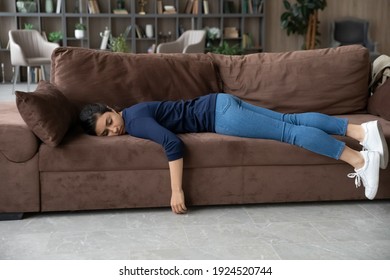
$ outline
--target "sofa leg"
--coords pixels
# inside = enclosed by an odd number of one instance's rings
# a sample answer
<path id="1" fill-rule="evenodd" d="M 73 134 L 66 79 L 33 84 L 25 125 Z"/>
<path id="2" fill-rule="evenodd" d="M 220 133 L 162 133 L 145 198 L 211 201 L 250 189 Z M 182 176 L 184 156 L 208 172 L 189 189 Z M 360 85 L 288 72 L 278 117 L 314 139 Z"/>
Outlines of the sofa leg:
<path id="1" fill-rule="evenodd" d="M 0 221 L 11 220 L 21 220 L 23 217 L 24 213 L 0 213 Z"/>

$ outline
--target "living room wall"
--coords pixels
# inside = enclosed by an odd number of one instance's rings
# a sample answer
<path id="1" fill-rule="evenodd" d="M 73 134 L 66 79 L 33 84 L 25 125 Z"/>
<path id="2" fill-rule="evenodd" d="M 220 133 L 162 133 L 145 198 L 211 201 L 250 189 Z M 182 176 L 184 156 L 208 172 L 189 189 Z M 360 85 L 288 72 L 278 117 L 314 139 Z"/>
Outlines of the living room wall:
<path id="1" fill-rule="evenodd" d="M 330 46 L 330 31 L 331 23 L 336 19 L 344 17 L 355 17 L 368 20 L 370 23 L 370 36 L 372 40 L 378 43 L 377 47 L 379 52 L 385 54 L 390 55 L 390 38 L 389 33 L 390 19 L 389 15 L 390 7 L 390 0 L 327 0 L 328 4 L 324 11 L 320 11 L 319 16 L 320 23 L 321 43 L 320 47 L 326 47 Z M 266 12 L 266 41 L 265 50 L 269 52 L 277 52 L 295 50 L 300 49 L 303 39 L 299 36 L 293 35 L 287 36 L 286 30 L 282 30 L 280 24 L 280 15 L 285 11 L 282 0 L 271 0 L 267 1 Z"/>

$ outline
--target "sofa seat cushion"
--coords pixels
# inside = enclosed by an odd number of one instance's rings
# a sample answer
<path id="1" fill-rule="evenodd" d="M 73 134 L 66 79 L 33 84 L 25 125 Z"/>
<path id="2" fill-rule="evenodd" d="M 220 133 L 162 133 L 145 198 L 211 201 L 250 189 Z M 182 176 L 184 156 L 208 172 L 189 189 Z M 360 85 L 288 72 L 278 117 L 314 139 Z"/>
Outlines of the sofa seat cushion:
<path id="1" fill-rule="evenodd" d="M 296 51 L 281 53 L 262 53 L 243 56 L 227 56 L 216 54 L 209 54 L 216 64 L 223 82 L 223 91 L 236 95 L 248 102 L 274 110 L 287 113 L 293 113 L 313 111 L 334 115 L 362 112 L 366 112 L 368 97 L 368 86 L 370 74 L 370 63 L 367 49 L 361 46 L 354 45 L 344 47 L 303 51 Z"/>
<path id="2" fill-rule="evenodd" d="M 190 99 L 209 93 L 220 92 L 220 85 L 212 59 L 205 54 L 137 54 L 119 53 L 79 48 L 58 48 L 53 52 L 51 80 L 66 97 L 80 108 L 86 104 L 98 102 L 107 104 L 115 109 L 120 110 L 140 102 L 147 101 Z"/>
<path id="3" fill-rule="evenodd" d="M 168 163 L 164 152 L 161 146 L 151 141 L 137 138 L 127 135 L 112 137 L 100 137 L 83 134 L 78 128 L 66 137 L 60 146 L 54 148 L 42 143 L 40 150 L 39 165 L 40 171 L 48 172 L 77 171 L 102 171 L 135 170 L 168 169 Z M 343 163 L 320 155 L 317 155 L 295 146 L 270 140 L 250 139 L 220 135 L 212 133 L 195 133 L 178 135 L 183 140 L 185 147 L 185 168 L 197 168 L 270 165 L 314 165 L 340 164 Z M 354 115 L 350 117 L 352 123 L 359 123 L 376 118 L 369 115 Z M 348 145 L 357 149 L 362 149 L 356 141 L 346 137 L 337 137 L 346 141 Z M 385 128 L 387 132 L 390 136 L 389 129 Z"/>
<path id="4" fill-rule="evenodd" d="M 9 161 L 16 162 L 24 162 L 30 160 L 38 152 L 39 140 L 29 128 L 20 115 L 15 102 L 0 102 L 0 151 Z"/>

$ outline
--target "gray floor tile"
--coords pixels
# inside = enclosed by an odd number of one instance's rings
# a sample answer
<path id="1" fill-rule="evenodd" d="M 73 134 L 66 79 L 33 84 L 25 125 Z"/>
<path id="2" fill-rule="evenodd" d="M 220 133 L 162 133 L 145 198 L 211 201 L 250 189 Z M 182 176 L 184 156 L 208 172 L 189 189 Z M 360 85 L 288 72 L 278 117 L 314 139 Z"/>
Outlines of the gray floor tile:
<path id="1" fill-rule="evenodd" d="M 275 222 L 302 222 L 335 220 L 339 220 L 363 218 L 372 218 L 372 215 L 357 204 L 334 202 L 322 202 L 320 203 L 301 203 L 297 204 L 295 203 L 267 205 L 263 206 L 261 205 L 249 206 L 245 208 L 254 223 Z"/>
<path id="2" fill-rule="evenodd" d="M 390 242 L 374 241 L 365 242 L 359 241 L 346 241 L 344 242 L 339 242 L 301 243 L 282 243 L 273 245 L 276 251 L 281 258 L 285 260 L 297 259 L 300 260 L 390 260 Z"/>
<path id="3" fill-rule="evenodd" d="M 334 221 L 312 222 L 312 224 L 329 242 L 336 241 L 372 241 L 381 240 L 385 242 L 385 243 L 390 242 L 390 228 L 389 224 L 384 222 L 373 219 L 357 219 L 359 220 Z"/>
<path id="4" fill-rule="evenodd" d="M 150 250 L 132 251 L 131 254 L 131 259 L 163 259 L 172 260 L 176 259 L 191 260 L 242 260 L 251 259 L 260 260 L 264 259 L 271 260 L 276 260 L 280 259 L 272 246 L 265 242 L 256 242 L 258 243 L 250 246 L 212 246 L 181 249 Z"/>

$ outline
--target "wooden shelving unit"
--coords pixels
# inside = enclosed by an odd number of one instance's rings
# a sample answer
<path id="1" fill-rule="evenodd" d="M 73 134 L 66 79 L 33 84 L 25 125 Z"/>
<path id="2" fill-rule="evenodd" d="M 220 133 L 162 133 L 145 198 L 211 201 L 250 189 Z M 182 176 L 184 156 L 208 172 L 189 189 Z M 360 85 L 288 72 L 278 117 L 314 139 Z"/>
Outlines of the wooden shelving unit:
<path id="1" fill-rule="evenodd" d="M 6 47 L 8 42 L 8 30 L 15 29 L 24 29 L 26 24 L 32 24 L 34 29 L 48 34 L 55 31 L 61 31 L 63 36 L 62 45 L 69 46 L 99 49 L 102 39 L 100 35 L 107 27 L 115 38 L 124 33 L 128 25 L 132 27 L 126 41 L 132 53 L 146 53 L 153 44 L 157 45 L 164 41 L 172 41 L 177 39 L 183 31 L 191 29 L 200 29 L 216 27 L 222 31 L 220 40 L 224 40 L 232 44 L 241 44 L 245 33 L 250 36 L 254 49 L 260 50 L 264 43 L 264 29 L 265 16 L 263 12 L 258 10 L 258 5 L 265 4 L 266 0 L 210 0 L 206 1 L 200 0 L 148 0 L 144 8 L 146 14 L 140 14 L 141 8 L 139 0 L 125 0 L 121 2 L 128 14 L 116 14 L 112 11 L 118 8 L 118 0 L 96 0 L 99 8 L 99 13 L 91 13 L 89 7 L 89 0 L 60 0 L 53 0 L 53 13 L 46 13 L 46 0 L 35 0 L 37 10 L 33 13 L 25 13 L 17 12 L 15 0 L 1 0 L 0 5 L 0 63 L 4 63 L 5 75 L 5 80 L 9 82 L 12 77 L 12 68 L 10 64 L 9 51 Z M 87 27 L 85 39 L 76 39 L 74 33 L 75 25 L 78 21 L 84 23 Z M 137 27 L 144 29 L 146 25 L 152 25 L 154 35 L 150 38 L 138 36 Z M 238 35 L 234 38 L 226 38 L 224 31 L 226 27 L 236 28 Z M 173 6 L 176 12 L 172 14 L 160 13 L 159 6 Z M 197 6 L 194 13 L 187 8 L 188 3 Z M 62 7 L 57 14 L 58 1 Z M 251 1 L 253 12 L 249 10 L 249 2 Z M 208 6 L 208 13 L 205 13 L 205 5 Z"/>

